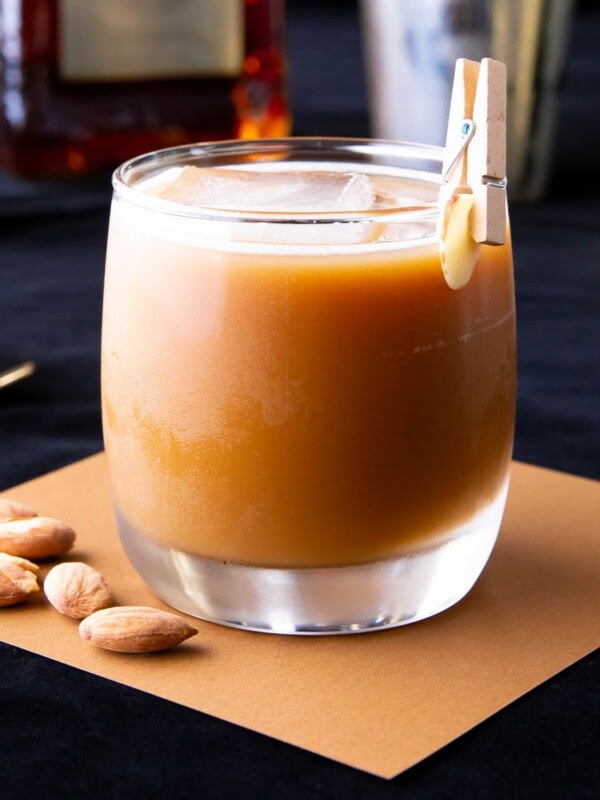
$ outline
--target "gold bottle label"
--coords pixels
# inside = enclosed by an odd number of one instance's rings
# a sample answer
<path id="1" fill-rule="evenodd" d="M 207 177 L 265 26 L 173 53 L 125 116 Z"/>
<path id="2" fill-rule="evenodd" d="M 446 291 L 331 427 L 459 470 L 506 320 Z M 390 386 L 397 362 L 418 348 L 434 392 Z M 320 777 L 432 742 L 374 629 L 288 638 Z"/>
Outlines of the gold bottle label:
<path id="1" fill-rule="evenodd" d="M 63 80 L 82 82 L 128 81 L 195 76 L 234 76 L 240 73 L 244 55 L 244 10 L 242 0 L 101 0 L 95 3 L 88 0 L 59 0 L 59 73 Z"/>

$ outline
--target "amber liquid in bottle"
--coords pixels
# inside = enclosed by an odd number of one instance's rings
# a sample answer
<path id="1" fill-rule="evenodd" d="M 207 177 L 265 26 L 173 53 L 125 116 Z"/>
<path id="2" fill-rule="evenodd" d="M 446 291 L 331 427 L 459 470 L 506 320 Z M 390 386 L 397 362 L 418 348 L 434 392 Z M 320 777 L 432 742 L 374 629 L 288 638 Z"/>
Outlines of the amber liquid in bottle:
<path id="1" fill-rule="evenodd" d="M 67 175 L 111 167 L 138 153 L 189 142 L 222 139 L 283 136 L 290 132 L 290 119 L 285 95 L 284 26 L 284 0 L 225 0 L 206 18 L 208 5 L 194 0 L 174 5 L 167 0 L 146 4 L 141 0 L 105 0 L 99 4 L 67 0 L 0 0 L 0 165 L 24 176 Z"/>

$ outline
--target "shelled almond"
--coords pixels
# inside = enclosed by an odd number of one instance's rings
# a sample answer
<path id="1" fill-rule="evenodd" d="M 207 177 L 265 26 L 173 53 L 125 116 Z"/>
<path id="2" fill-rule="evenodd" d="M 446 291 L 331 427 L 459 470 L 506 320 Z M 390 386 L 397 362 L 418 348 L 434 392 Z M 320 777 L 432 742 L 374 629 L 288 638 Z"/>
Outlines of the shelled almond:
<path id="1" fill-rule="evenodd" d="M 67 524 L 59 520 L 48 517 L 36 516 L 28 518 L 13 518 L 0 522 L 0 550 L 8 554 L 29 559 L 44 559 L 61 555 L 73 548 L 76 536 L 75 531 Z"/>
<path id="2" fill-rule="evenodd" d="M 0 607 L 13 606 L 25 600 L 33 593 L 39 591 L 36 575 L 31 571 L 9 561 L 3 559 L 0 563 Z"/>
<path id="3" fill-rule="evenodd" d="M 469 221 L 473 205 L 473 195 L 466 193 L 457 193 L 451 198 L 445 210 L 440 238 L 440 258 L 445 279 L 449 287 L 453 289 L 459 289 L 466 285 L 471 278 L 481 252 L 482 246 L 473 240 L 469 231 Z"/>
<path id="4" fill-rule="evenodd" d="M 26 505 L 17 501 L 6 498 L 0 498 L 0 523 L 8 520 L 24 518 L 29 518 L 37 516 L 37 513 L 32 509 Z"/>
<path id="5" fill-rule="evenodd" d="M 51 605 L 60 613 L 74 619 L 82 619 L 96 611 L 110 606 L 113 602 L 112 594 L 102 574 L 97 570 L 82 562 L 66 562 L 57 565 L 50 570 L 44 582 L 44 592 Z"/>
<path id="6" fill-rule="evenodd" d="M 39 570 L 39 566 L 31 561 L 27 559 L 1 552 L 0 553 L 0 567 L 4 564 L 11 564 L 33 573 L 37 573 Z"/>
<path id="7" fill-rule="evenodd" d="M 198 633 L 197 629 L 177 615 L 154 608 L 142 606 L 120 606 L 97 611 L 82 621 L 79 628 L 81 638 L 101 648 L 122 653 L 134 653 L 139 654 L 155 652 L 173 647 Z"/>

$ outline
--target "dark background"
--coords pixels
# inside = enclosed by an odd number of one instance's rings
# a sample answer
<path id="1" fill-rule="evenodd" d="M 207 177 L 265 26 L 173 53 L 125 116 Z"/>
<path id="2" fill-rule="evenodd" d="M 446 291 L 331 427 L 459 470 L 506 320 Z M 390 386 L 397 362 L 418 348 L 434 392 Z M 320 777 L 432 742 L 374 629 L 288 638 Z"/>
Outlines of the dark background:
<path id="1" fill-rule="evenodd" d="M 5 645 L 0 645 L 0 800 L 42 793 L 47 798 L 72 798 L 90 794 L 108 798 L 268 797 L 345 798 L 547 797 L 590 798 L 600 795 L 598 760 L 600 658 L 596 654 L 583 660 L 398 778 L 388 783 L 281 743 Z M 600 477 L 598 440 L 600 428 L 600 297 L 600 62 L 600 7 L 592 1 L 579 4 L 562 92 L 556 156 L 549 194 L 543 202 L 511 208 L 515 256 L 519 336 L 519 387 L 515 456 L 522 460 L 592 478 Z M 110 194 L 107 176 L 66 184 L 22 183 L 0 173 L 0 368 L 32 357 L 39 366 L 34 377 L 0 393 L 0 490 L 100 450 L 102 445 L 99 412 L 99 341 L 103 261 Z M 288 29 L 292 104 L 296 134 L 358 136 L 369 134 L 357 12 L 354 2 L 289 2 Z"/>

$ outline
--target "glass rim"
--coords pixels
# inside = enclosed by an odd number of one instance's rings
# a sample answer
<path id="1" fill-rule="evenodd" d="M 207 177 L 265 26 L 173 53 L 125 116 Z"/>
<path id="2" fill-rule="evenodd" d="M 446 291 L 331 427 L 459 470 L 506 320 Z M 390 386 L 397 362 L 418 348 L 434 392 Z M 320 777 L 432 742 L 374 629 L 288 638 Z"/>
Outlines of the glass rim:
<path id="1" fill-rule="evenodd" d="M 197 162 L 215 162 L 229 165 L 261 163 L 256 154 L 265 155 L 262 163 L 285 162 L 285 156 L 303 153 L 306 159 L 309 155 L 326 160 L 346 161 L 350 165 L 371 165 L 394 170 L 403 177 L 440 185 L 444 149 L 436 145 L 368 138 L 314 137 L 288 137 L 273 139 L 245 139 L 195 143 L 162 149 L 138 155 L 122 163 L 112 173 L 112 184 L 115 195 L 133 205 L 163 214 L 191 219 L 227 222 L 268 222 L 278 224 L 288 224 L 346 222 L 406 222 L 433 218 L 438 214 L 438 201 L 411 206 L 393 206 L 356 211 L 301 211 L 297 212 L 269 210 L 226 209 L 207 206 L 186 205 L 148 193 L 135 186 L 134 181 L 149 177 L 160 170 Z"/>

